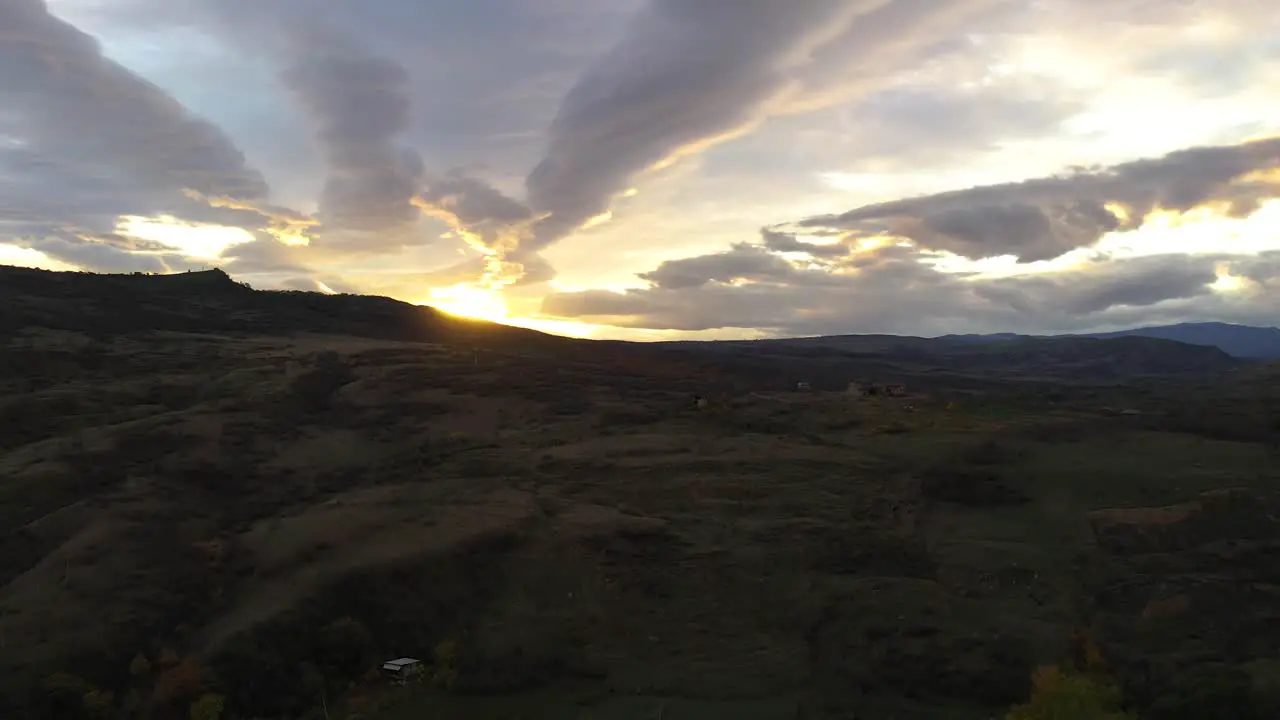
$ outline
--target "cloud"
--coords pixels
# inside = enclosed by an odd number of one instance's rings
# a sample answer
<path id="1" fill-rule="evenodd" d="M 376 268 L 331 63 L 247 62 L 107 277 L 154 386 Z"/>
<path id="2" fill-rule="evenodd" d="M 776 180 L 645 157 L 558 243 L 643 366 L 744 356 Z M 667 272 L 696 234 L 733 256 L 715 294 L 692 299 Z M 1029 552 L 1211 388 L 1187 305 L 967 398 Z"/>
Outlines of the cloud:
<path id="1" fill-rule="evenodd" d="M 843 256 L 847 254 L 848 248 L 841 244 L 817 244 L 798 240 L 795 234 L 779 232 L 765 227 L 761 232 L 761 238 L 764 248 L 774 252 L 803 253 L 816 258 L 827 258 Z"/>
<path id="2" fill-rule="evenodd" d="M 532 212 L 522 203 L 513 199 L 490 185 L 459 170 L 454 170 L 429 183 L 415 201 L 424 211 L 446 222 L 457 231 L 466 233 L 468 240 L 480 249 L 487 251 L 514 250 L 527 226 L 534 218 Z"/>
<path id="3" fill-rule="evenodd" d="M 796 77 L 799 87 L 788 110 L 792 112 L 803 112 L 847 102 L 874 89 L 906 68 L 916 69 L 943 58 L 951 60 L 968 44 L 974 28 L 1001 27 L 1025 11 L 1025 3 L 1007 0 L 894 0 L 889 2 L 867 3 L 857 21 L 846 25 L 814 50 L 812 60 L 799 70 Z"/>
<path id="4" fill-rule="evenodd" d="M 1156 159 L 1139 160 L 1105 168 L 1078 168 L 1065 175 L 969 189 L 860 207 L 841 214 L 810 217 L 785 227 L 801 233 L 840 234 L 848 240 L 880 236 L 904 237 L 922 248 L 947 251 L 972 259 L 1015 254 L 1023 263 L 1051 259 L 1078 248 L 1092 245 L 1108 232 L 1136 229 L 1153 210 L 1187 211 L 1205 205 L 1221 206 L 1230 217 L 1244 217 L 1255 211 L 1263 200 L 1280 197 L 1280 176 L 1266 173 L 1280 168 L 1280 137 L 1231 146 L 1203 147 L 1177 151 Z"/>
<path id="5" fill-rule="evenodd" d="M 302 114 L 327 170 L 318 200 L 318 217 L 327 241 L 392 247 L 420 241 L 415 232 L 420 213 L 411 202 L 421 188 L 425 169 L 420 154 L 400 141 L 411 123 L 412 103 L 409 72 L 398 62 L 370 51 L 333 16 L 334 4 L 286 2 L 264 3 L 241 0 L 188 0 L 169 9 L 154 10 L 167 22 L 196 21 L 216 29 L 226 42 L 274 62 L 278 80 Z"/>
<path id="6" fill-rule="evenodd" d="M 548 295 L 541 306 L 545 315 L 634 328 L 689 331 L 752 328 L 785 335 L 857 332 L 945 334 L 951 332 L 1077 330 L 1164 318 L 1173 321 L 1216 315 L 1260 323 L 1279 303 L 1267 293 L 1280 277 L 1280 253 L 1222 250 L 1126 257 L 1095 251 L 1065 265 L 999 274 L 968 268 L 956 273 L 936 265 L 938 249 L 976 258 L 1012 254 L 1022 261 L 1051 259 L 1073 249 L 1091 246 L 1110 230 L 1136 230 L 1154 210 L 1183 212 L 1209 205 L 1228 217 L 1251 216 L 1264 201 L 1280 197 L 1280 141 L 1279 137 L 1231 146 L 1194 148 L 1106 168 L 1078 168 L 1069 174 L 873 205 L 842 214 L 812 217 L 786 226 L 802 233 L 837 236 L 837 243 L 810 243 L 778 228 L 765 228 L 757 242 L 736 244 L 727 251 L 668 261 L 638 276 L 650 287 L 623 292 L 587 291 Z M 1230 293 L 1217 288 L 1223 273 L 1241 279 Z"/>
<path id="7" fill-rule="evenodd" d="M 655 0 L 635 18 L 627 36 L 579 80 L 566 96 L 550 128 L 547 154 L 526 179 L 529 203 L 536 212 L 547 215 L 535 228 L 535 249 L 557 241 L 608 210 L 613 199 L 628 190 L 634 178 L 641 173 L 745 132 L 790 90 L 795 71 L 805 63 L 810 52 L 843 28 L 854 14 L 869 4 L 844 0 L 797 0 L 783 4 L 769 0 Z"/>
<path id="8" fill-rule="evenodd" d="M 1087 316 L 1105 312 L 1116 307 L 1139 308 L 1148 307 L 1170 300 L 1195 298 L 1209 294 L 1217 276 L 1215 259 L 1199 256 L 1170 255 L 1145 257 L 1090 266 L 1051 275 L 1022 277 L 973 283 L 975 296 L 1037 316 Z"/>
<path id="9" fill-rule="evenodd" d="M 203 267 L 203 263 L 186 258 L 166 247 L 142 242 L 134 242 L 118 236 L 88 237 L 47 235 L 38 237 L 16 239 L 16 246 L 36 251 L 75 267 L 94 272 L 113 273 L 141 272 L 164 273 Z"/>
<path id="10" fill-rule="evenodd" d="M 0 0 L 0 161 L 0 234 L 12 236 L 58 237 L 69 243 L 113 233 L 117 216 L 169 214 L 193 221 L 222 222 L 229 216 L 183 192 L 231 198 L 246 204 L 265 200 L 269 191 L 261 175 L 250 166 L 231 140 L 215 126 L 195 116 L 165 92 L 104 56 L 97 40 L 50 14 L 44 0 Z"/>
<path id="11" fill-rule="evenodd" d="M 548 295 L 542 304 L 543 315 L 637 328 L 690 331 L 749 328 L 780 335 L 859 333 L 942 334 L 954 332 L 1073 330 L 1095 326 L 1167 303 L 1209 297 L 1216 273 L 1213 257 L 1159 256 L 1083 267 L 1048 277 L 1029 276 L 981 279 L 939 272 L 924 264 L 917 250 L 900 246 L 887 246 L 862 252 L 839 273 L 821 273 L 807 270 L 775 268 L 765 280 L 736 283 L 757 274 L 728 253 L 685 260 L 683 268 L 701 267 L 704 276 L 731 279 L 695 284 L 691 275 L 677 283 L 623 292 L 589 291 Z"/>
<path id="12" fill-rule="evenodd" d="M 321 24 L 306 24 L 297 18 L 291 20 L 291 56 L 281 77 L 316 125 L 316 135 L 330 170 L 320 197 L 320 217 L 325 223 L 341 229 L 383 231 L 403 229 L 417 222 L 420 214 L 411 202 L 421 186 L 424 168 L 418 152 L 397 146 L 396 137 L 408 127 L 411 105 L 407 92 L 408 74 L 400 65 L 368 53 L 346 38 Z"/>
<path id="13" fill-rule="evenodd" d="M 640 278 L 652 283 L 655 287 L 670 290 L 697 288 L 712 282 L 728 283 L 738 281 L 752 281 L 756 282 L 794 279 L 798 273 L 790 263 L 760 247 L 747 244 L 738 244 L 727 252 L 664 262 L 655 270 L 639 274 Z"/>

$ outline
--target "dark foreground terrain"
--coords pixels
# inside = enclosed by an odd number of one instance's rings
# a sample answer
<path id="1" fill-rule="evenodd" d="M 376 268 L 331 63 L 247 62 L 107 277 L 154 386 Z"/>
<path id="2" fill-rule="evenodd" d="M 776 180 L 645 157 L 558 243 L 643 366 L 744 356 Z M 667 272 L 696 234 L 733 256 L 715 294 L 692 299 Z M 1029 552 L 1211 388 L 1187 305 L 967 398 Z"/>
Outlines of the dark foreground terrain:
<path id="1" fill-rule="evenodd" d="M 947 369 L 849 353 L 745 354 L 714 348 L 592 344 L 467 322 L 379 299 L 253 292 L 216 273 L 136 279 L 0 270 L 0 297 L 0 693 L 0 717 L 13 718 L 849 718 L 1179 718 L 1280 718 L 1280 392 L 1276 370 L 1191 348 L 1184 368 L 1140 337 L 1061 348 L 1084 368 L 1071 379 L 1051 375 L 1022 347 Z M 389 687 L 375 668 L 400 655 L 425 659 L 428 670 L 409 687 Z M 906 399 L 821 390 L 867 379 L 908 383 Z M 1055 697 L 1111 709 L 1052 716 L 1018 704 Z M 779 391 L 813 377 L 815 393 Z"/>

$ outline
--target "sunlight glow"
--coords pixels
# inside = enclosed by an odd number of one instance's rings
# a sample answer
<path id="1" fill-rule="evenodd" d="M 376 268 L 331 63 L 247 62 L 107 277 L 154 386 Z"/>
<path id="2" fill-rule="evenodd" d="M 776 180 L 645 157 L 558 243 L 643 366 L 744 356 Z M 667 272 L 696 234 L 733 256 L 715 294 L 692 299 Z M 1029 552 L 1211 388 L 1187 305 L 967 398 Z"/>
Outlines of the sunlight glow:
<path id="1" fill-rule="evenodd" d="M 1215 291 L 1224 294 L 1236 293 L 1247 289 L 1250 285 L 1250 279 L 1239 276 L 1233 275 L 1226 263 L 1219 263 L 1216 269 L 1216 281 L 1209 286 Z"/>
<path id="2" fill-rule="evenodd" d="M 228 248 L 255 241 L 253 235 L 244 229 L 211 224 L 189 223 L 167 215 L 151 218 L 126 214 L 117 220 L 116 231 L 120 235 L 159 244 L 194 259 L 217 260 Z"/>
<path id="3" fill-rule="evenodd" d="M 428 304 L 446 313 L 463 317 L 500 322 L 507 321 L 508 308 L 505 300 L 499 292 L 465 283 L 460 283 L 449 287 L 431 289 L 429 299 L 422 304 Z"/>
<path id="4" fill-rule="evenodd" d="M 924 262 L 939 272 L 967 274 L 973 281 L 1068 271 L 1090 265 L 1100 257 L 1117 260 L 1173 254 L 1192 255 L 1255 255 L 1270 251 L 1280 251 L 1280 198 L 1264 202 L 1259 209 L 1247 218 L 1230 218 L 1211 205 L 1180 212 L 1160 209 L 1149 213 L 1140 229 L 1109 233 L 1093 246 L 1074 250 L 1052 260 L 1019 264 L 1016 256 L 1010 255 L 971 260 L 946 251 L 923 251 L 927 258 Z"/>
<path id="5" fill-rule="evenodd" d="M 605 225 L 613 219 L 613 211 L 607 210 L 599 214 L 588 219 L 583 225 L 581 230 L 585 231 L 595 227 Z"/>
<path id="6" fill-rule="evenodd" d="M 1265 201 L 1253 214 L 1245 218 L 1230 218 L 1213 206 L 1203 206 L 1184 212 L 1157 210 L 1147 215 L 1141 228 L 1130 232 L 1109 233 L 1095 246 L 1097 250 L 1117 258 L 1139 257 L 1166 254 L 1229 254 L 1250 255 L 1280 249 L 1280 198 Z"/>
<path id="7" fill-rule="evenodd" d="M 79 268 L 51 257 L 44 253 L 34 249 L 6 244 L 0 244 L 0 265 L 59 271 L 71 271 Z"/>
<path id="8" fill-rule="evenodd" d="M 513 317 L 509 315 L 509 307 L 500 290 L 493 290 L 467 283 L 461 283 L 448 287 L 431 289 L 429 299 L 418 304 L 428 305 L 455 316 L 492 322 L 565 336 L 584 338 L 593 336 L 604 327 L 576 321 L 536 317 Z"/>

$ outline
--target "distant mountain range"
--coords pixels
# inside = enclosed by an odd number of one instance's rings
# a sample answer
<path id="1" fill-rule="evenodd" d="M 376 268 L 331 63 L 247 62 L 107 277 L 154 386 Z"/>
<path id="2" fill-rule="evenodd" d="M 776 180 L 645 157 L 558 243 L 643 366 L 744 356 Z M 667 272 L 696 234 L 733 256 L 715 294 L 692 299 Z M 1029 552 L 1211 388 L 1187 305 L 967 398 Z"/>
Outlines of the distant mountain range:
<path id="1" fill-rule="evenodd" d="M 415 342 L 553 356 L 566 363 L 584 359 L 597 362 L 607 354 L 618 362 L 662 364 L 755 377 L 784 386 L 800 378 L 827 389 L 846 387 L 850 380 L 904 381 L 920 386 L 922 378 L 990 378 L 1061 382 L 1119 382 L 1142 377 L 1206 376 L 1234 371 L 1253 361 L 1280 359 L 1280 329 L 1211 323 L 1185 324 L 1088 335 L 1036 336 L 1012 334 L 958 335 L 931 338 L 885 335 L 848 335 L 744 341 L 638 343 L 576 340 L 486 322 L 467 320 L 382 297 L 252 290 L 217 270 L 158 276 L 52 272 L 0 266 L 0 335 L 15 336 L 35 330 L 70 332 L 95 340 L 160 332 L 273 336 L 316 334 Z"/>
<path id="2" fill-rule="evenodd" d="M 1034 336 L 1005 333 L 982 335 L 949 335 L 938 339 L 965 342 L 999 342 L 1040 337 L 1084 337 L 1106 339 L 1126 337 L 1137 337 L 1167 340 L 1188 344 L 1216 347 L 1234 357 L 1245 359 L 1280 359 L 1280 327 L 1260 327 L 1214 322 L 1204 322 L 1145 327 L 1112 332 L 1049 336 Z"/>

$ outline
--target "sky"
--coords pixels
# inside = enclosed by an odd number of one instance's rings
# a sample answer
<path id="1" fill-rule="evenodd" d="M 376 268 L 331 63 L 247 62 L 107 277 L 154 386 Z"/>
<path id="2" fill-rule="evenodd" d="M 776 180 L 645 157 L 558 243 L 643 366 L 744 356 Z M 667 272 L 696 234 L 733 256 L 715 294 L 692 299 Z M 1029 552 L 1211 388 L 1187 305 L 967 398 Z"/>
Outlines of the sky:
<path id="1" fill-rule="evenodd" d="M 1271 0 L 290 0 L 0 0 L 0 264 L 99 272 L 174 272 L 217 266 L 257 288 L 373 294 L 560 334 L 619 339 L 726 339 L 854 333 L 1074 332 L 1206 320 L 1275 326 L 1280 315 L 1280 16 Z"/>

